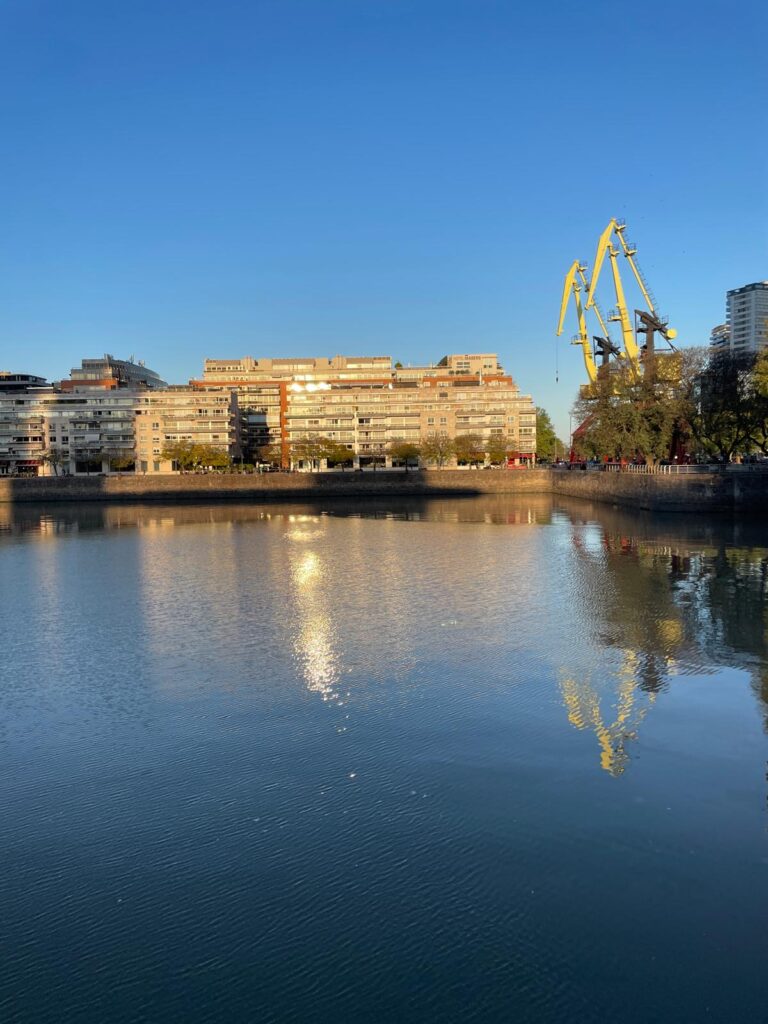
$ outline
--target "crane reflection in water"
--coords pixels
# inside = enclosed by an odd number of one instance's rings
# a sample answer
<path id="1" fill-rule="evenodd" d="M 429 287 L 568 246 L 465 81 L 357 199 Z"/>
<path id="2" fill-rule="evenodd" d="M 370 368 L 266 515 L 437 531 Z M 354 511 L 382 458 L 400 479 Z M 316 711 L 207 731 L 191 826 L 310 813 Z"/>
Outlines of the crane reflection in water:
<path id="1" fill-rule="evenodd" d="M 768 595 L 768 551 L 761 547 L 731 546 L 717 529 L 693 542 L 682 540 L 676 528 L 666 537 L 630 528 L 627 515 L 601 511 L 602 527 L 589 519 L 570 515 L 572 547 L 579 566 L 577 600 L 589 594 L 588 629 L 608 658 L 612 649 L 616 658 L 609 668 L 569 667 L 560 671 L 558 685 L 568 720 L 575 729 L 592 731 L 598 743 L 600 768 L 615 777 L 627 770 L 631 757 L 629 744 L 638 737 L 639 728 L 675 676 L 713 674 L 721 664 L 734 664 L 750 672 L 753 689 L 763 708 L 768 701 L 766 606 Z"/>

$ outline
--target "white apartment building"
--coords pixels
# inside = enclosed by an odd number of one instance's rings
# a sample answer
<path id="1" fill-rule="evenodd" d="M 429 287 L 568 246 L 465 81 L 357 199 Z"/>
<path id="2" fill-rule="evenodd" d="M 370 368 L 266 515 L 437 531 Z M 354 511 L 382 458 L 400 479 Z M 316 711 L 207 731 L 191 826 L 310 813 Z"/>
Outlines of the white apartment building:
<path id="1" fill-rule="evenodd" d="M 133 468 L 134 438 L 133 425 L 136 394 L 127 390 L 58 392 L 49 386 L 26 390 L 0 391 L 0 475 L 47 475 L 105 473 Z"/>

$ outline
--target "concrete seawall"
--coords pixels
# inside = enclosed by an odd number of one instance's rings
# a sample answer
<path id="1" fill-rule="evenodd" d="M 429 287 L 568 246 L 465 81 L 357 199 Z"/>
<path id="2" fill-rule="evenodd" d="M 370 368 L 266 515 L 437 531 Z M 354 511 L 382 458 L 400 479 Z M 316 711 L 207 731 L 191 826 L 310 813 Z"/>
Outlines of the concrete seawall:
<path id="1" fill-rule="evenodd" d="M 768 472 L 717 472 L 653 475 L 607 472 L 554 471 L 549 474 L 551 493 L 653 511 L 686 512 L 734 512 L 754 514 L 764 512 L 768 507 Z"/>
<path id="2" fill-rule="evenodd" d="M 687 512 L 714 511 L 759 513 L 768 509 L 768 473 L 698 473 L 687 475 L 644 475 L 640 474 L 541 470 L 519 471 L 432 471 L 409 472 L 237 475 L 195 475 L 38 478 L 0 478 L 0 502 L 71 502 L 94 501 L 123 502 L 205 502 L 215 500 L 262 501 L 389 496 L 468 496 L 482 494 L 545 494 L 566 496 L 655 511 Z"/>
<path id="3" fill-rule="evenodd" d="M 445 471 L 314 473 L 275 473 L 260 475 L 221 474 L 197 475 L 81 477 L 0 479 L 0 502 L 91 501 L 149 501 L 268 500 L 397 495 L 474 495 L 488 493 L 550 493 L 549 471 Z"/>

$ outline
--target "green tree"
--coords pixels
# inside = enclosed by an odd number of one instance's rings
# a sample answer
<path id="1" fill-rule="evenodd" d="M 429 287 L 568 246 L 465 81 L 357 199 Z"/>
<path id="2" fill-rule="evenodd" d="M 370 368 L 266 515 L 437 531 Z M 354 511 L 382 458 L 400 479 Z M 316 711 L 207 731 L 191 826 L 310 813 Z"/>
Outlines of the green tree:
<path id="1" fill-rule="evenodd" d="M 315 470 L 321 459 L 325 457 L 325 453 L 328 449 L 329 439 L 314 433 L 306 435 L 291 442 L 290 451 L 292 461 L 309 463 L 311 469 Z"/>
<path id="2" fill-rule="evenodd" d="M 577 443 L 583 454 L 600 458 L 624 459 L 641 458 L 653 463 L 669 456 L 673 440 L 680 432 L 688 416 L 679 369 L 673 371 L 669 362 L 664 375 L 654 375 L 652 379 L 638 375 L 627 365 L 616 366 L 610 374 L 603 375 L 589 393 L 578 400 L 574 408 L 575 417 L 580 424 Z"/>
<path id="3" fill-rule="evenodd" d="M 484 461 L 485 453 L 485 441 L 481 435 L 474 433 L 468 433 L 457 436 L 453 443 L 454 453 L 459 463 L 474 465 Z"/>
<path id="4" fill-rule="evenodd" d="M 353 452 L 344 444 L 333 439 L 323 438 L 321 458 L 325 458 L 329 466 L 336 466 L 341 465 L 343 471 L 346 464 L 350 463 L 353 458 Z"/>
<path id="5" fill-rule="evenodd" d="M 753 371 L 753 410 L 751 434 L 751 441 L 763 454 L 768 454 L 768 350 L 764 350 L 756 356 Z"/>
<path id="6" fill-rule="evenodd" d="M 132 454 L 122 454 L 109 457 L 110 470 L 119 472 L 133 470 L 135 467 L 135 456 Z"/>
<path id="7" fill-rule="evenodd" d="M 558 458 L 562 458 L 567 450 L 567 446 L 558 438 L 549 415 L 543 407 L 536 407 L 536 457 L 538 461 L 553 462 Z"/>
<path id="8" fill-rule="evenodd" d="M 706 364 L 691 382 L 689 401 L 689 421 L 692 432 L 706 451 L 717 455 L 729 462 L 733 455 L 751 447 L 755 438 L 761 436 L 759 421 L 762 402 L 760 391 L 762 384 L 762 365 L 758 366 L 756 357 L 752 354 L 737 355 L 719 353 L 709 357 Z"/>
<path id="9" fill-rule="evenodd" d="M 392 459 L 403 463 L 407 473 L 409 464 L 414 463 L 417 465 L 421 450 L 418 444 L 402 439 L 395 439 L 389 444 L 388 453 Z"/>
<path id="10" fill-rule="evenodd" d="M 222 449 L 213 445 L 197 444 L 186 441 L 178 441 L 167 444 L 161 453 L 161 459 L 175 463 L 179 470 L 185 471 L 210 468 L 219 469 L 227 468 L 231 461 L 228 453 Z"/>
<path id="11" fill-rule="evenodd" d="M 435 464 L 438 468 L 442 468 L 454 454 L 454 447 L 452 441 L 445 432 L 432 432 L 425 437 L 422 442 L 420 448 L 422 458 L 426 461 Z"/>
<path id="12" fill-rule="evenodd" d="M 506 436 L 502 434 L 492 434 L 489 439 L 487 446 L 487 454 L 490 462 L 494 465 L 498 465 L 506 462 L 512 447 L 510 439 Z"/>

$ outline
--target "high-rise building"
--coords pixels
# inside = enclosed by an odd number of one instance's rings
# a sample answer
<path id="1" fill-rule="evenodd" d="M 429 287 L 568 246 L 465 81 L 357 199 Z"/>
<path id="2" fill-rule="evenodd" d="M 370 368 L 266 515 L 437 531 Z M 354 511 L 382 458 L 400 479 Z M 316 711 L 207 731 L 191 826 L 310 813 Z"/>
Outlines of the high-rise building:
<path id="1" fill-rule="evenodd" d="M 727 292 L 727 308 L 726 323 L 729 330 L 729 348 L 732 354 L 756 353 L 768 347 L 768 280 L 749 284 Z"/>

